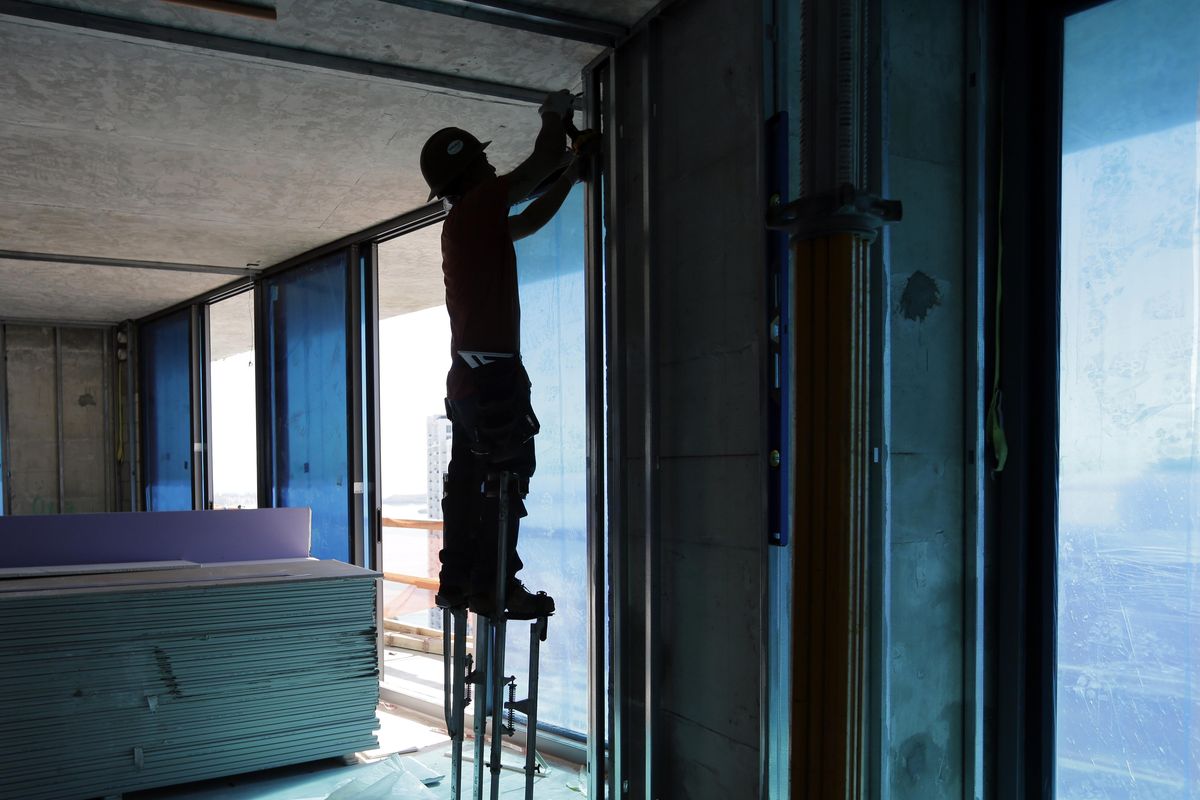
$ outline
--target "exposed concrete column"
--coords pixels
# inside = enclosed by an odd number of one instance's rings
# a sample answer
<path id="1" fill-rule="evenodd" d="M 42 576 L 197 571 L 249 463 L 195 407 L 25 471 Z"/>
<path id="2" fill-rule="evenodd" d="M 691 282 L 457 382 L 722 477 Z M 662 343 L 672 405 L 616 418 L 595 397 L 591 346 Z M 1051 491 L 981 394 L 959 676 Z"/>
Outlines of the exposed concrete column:
<path id="1" fill-rule="evenodd" d="M 621 518 L 612 520 L 613 534 L 623 549 L 623 625 L 619 706 L 622 763 L 617 797 L 702 800 L 759 796 L 763 565 L 768 530 L 763 500 L 768 466 L 765 436 L 765 194 L 762 188 L 762 19 L 757 7 L 735 0 L 693 0 L 668 7 L 655 24 L 615 53 L 616 150 L 614 275 L 617 348 L 609 354 L 611 368 L 621 370 L 619 395 L 611 399 L 624 424 L 612 445 L 620 464 Z"/>
<path id="2" fill-rule="evenodd" d="M 887 133 L 884 144 L 889 193 L 905 200 L 905 222 L 887 232 L 885 246 L 885 327 L 890 365 L 887 412 L 890 426 L 886 460 L 890 483 L 884 547 L 883 651 L 875 661 L 885 688 L 881 696 L 883 796 L 899 800 L 942 800 L 975 796 L 964 782 L 964 744 L 971 741 L 963 719 L 972 712 L 964 687 L 965 511 L 966 463 L 964 367 L 968 349 L 976 347 L 977 332 L 964 326 L 972 296 L 964 256 L 964 9 L 967 4 L 914 0 L 888 4 L 884 27 Z"/>

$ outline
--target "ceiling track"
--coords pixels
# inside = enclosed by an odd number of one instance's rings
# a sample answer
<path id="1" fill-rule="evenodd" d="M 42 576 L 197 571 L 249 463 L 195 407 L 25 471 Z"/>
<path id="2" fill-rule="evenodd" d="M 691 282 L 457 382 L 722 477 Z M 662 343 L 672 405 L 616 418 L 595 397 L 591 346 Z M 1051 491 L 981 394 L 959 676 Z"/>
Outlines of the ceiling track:
<path id="1" fill-rule="evenodd" d="M 276 21 L 277 14 L 274 8 L 260 6 L 229 0 L 163 0 L 163 2 L 205 10 L 219 12 L 256 19 L 268 21 Z"/>
<path id="2" fill-rule="evenodd" d="M 613 47 L 627 35 L 628 29 L 619 24 L 568 14 L 552 9 L 542 8 L 524 3 L 495 0 L 380 0 L 390 4 L 534 33 L 562 39 Z"/>
<path id="3" fill-rule="evenodd" d="M 36 22 L 60 28 L 104 33 L 130 41 L 148 41 L 209 52 L 235 55 L 268 64 L 281 64 L 323 72 L 349 74 L 398 82 L 418 87 L 440 89 L 471 95 L 508 100 L 536 105 L 544 100 L 549 89 L 527 87 L 423 69 L 246 40 L 80 11 L 18 0 L 0 0 L 0 17 L 25 22 Z"/>
<path id="4" fill-rule="evenodd" d="M 8 260 L 71 264 L 102 267 L 133 268 L 140 269 L 244 276 L 257 274 L 259 270 L 252 268 L 244 268 L 210 265 L 86 256 L 20 251 L 0 250 L 0 259 Z"/>

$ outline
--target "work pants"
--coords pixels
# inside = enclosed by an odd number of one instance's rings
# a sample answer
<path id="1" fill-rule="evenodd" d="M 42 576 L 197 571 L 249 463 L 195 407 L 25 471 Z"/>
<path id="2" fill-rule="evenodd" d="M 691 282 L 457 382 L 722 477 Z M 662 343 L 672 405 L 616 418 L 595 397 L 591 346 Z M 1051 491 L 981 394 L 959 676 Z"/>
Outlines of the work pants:
<path id="1" fill-rule="evenodd" d="M 495 586 L 499 529 L 499 499 L 486 496 L 485 484 L 488 473 L 508 471 L 515 477 L 508 487 L 509 507 L 507 533 L 506 570 L 510 579 L 523 567 L 517 551 L 519 520 L 528 514 L 522 499 L 536 465 L 532 434 L 527 440 L 507 443 L 486 455 L 477 452 L 481 447 L 479 431 L 497 429 L 497 414 L 529 413 L 529 380 L 518 361 L 516 366 L 488 380 L 481 380 L 476 392 L 461 400 L 447 400 L 447 408 L 452 424 L 452 447 L 442 503 L 444 523 L 440 581 L 443 586 L 456 586 L 471 594 L 493 591 Z M 504 399 L 498 412 L 495 401 L 498 396 Z"/>

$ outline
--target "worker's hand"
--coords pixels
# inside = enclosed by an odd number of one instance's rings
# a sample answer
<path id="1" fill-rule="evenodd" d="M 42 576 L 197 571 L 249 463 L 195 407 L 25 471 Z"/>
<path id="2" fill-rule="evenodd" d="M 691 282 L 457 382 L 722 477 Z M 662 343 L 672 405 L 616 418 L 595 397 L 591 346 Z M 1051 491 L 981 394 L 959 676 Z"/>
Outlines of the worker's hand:
<path id="1" fill-rule="evenodd" d="M 574 98 L 568 90 L 561 90 L 547 95 L 539 109 L 540 116 L 550 113 L 558 115 L 562 120 L 569 120 L 573 112 Z"/>
<path id="2" fill-rule="evenodd" d="M 572 157 L 566 167 L 563 174 L 564 179 L 573 184 L 581 177 L 581 163 L 579 158 Z"/>

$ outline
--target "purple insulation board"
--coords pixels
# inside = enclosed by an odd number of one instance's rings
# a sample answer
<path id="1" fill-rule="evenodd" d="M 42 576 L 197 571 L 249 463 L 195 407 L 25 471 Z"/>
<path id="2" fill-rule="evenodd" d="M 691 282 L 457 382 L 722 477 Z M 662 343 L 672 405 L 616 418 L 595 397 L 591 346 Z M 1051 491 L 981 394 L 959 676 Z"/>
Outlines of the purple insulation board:
<path id="1" fill-rule="evenodd" d="M 0 517 L 0 568 L 96 564 L 150 561 L 189 561 L 204 564 L 254 560 L 306 558 L 309 554 L 311 511 L 307 508 L 158 512 L 139 512 Z"/>

